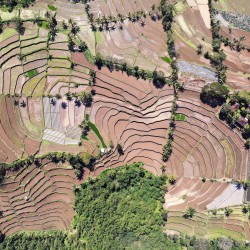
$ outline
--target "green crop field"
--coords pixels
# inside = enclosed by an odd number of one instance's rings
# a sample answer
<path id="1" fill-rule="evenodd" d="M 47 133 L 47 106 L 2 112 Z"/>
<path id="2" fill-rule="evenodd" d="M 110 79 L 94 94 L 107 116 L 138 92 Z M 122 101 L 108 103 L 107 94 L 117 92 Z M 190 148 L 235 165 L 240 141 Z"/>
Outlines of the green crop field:
<path id="1" fill-rule="evenodd" d="M 187 117 L 185 115 L 181 114 L 176 114 L 175 117 L 176 120 L 179 121 L 187 121 Z"/>
<path id="2" fill-rule="evenodd" d="M 89 126 L 93 131 L 99 139 L 101 142 L 103 148 L 107 148 L 107 147 L 98 129 L 96 126 L 96 125 L 89 121 L 88 124 Z"/>
<path id="3" fill-rule="evenodd" d="M 38 74 L 38 71 L 35 69 L 28 71 L 26 74 L 27 77 L 31 78 Z"/>
<path id="4" fill-rule="evenodd" d="M 48 8 L 52 11 L 56 11 L 57 8 L 55 6 L 51 5 L 49 5 Z"/>
<path id="5" fill-rule="evenodd" d="M 171 63 L 171 58 L 165 56 L 161 58 L 163 59 L 163 60 L 169 64 Z"/>

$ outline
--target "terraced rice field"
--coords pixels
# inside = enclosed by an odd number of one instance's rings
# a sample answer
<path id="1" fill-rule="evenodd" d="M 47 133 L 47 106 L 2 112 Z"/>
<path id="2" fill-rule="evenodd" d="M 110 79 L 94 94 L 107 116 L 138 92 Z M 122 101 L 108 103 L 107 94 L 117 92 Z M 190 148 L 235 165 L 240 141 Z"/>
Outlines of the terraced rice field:
<path id="1" fill-rule="evenodd" d="M 173 153 L 170 158 L 167 164 L 167 171 L 174 173 L 176 176 L 193 177 L 201 177 L 220 179 L 227 178 L 244 180 L 246 178 L 247 170 L 247 152 L 244 147 L 244 143 L 237 131 L 231 130 L 216 117 L 213 109 L 201 102 L 199 98 L 199 93 L 189 90 L 187 90 L 179 94 L 178 107 L 178 112 L 186 116 L 188 121 L 176 121 L 176 128 Z"/>
<path id="2" fill-rule="evenodd" d="M 217 237 L 225 235 L 238 239 L 250 239 L 250 230 L 247 216 L 243 215 L 240 207 L 234 208 L 233 214 L 227 219 L 220 210 L 216 217 L 204 211 L 238 205 L 244 203 L 244 189 L 238 189 L 229 182 L 233 179 L 247 180 L 247 168 L 248 154 L 244 146 L 244 141 L 237 130 L 232 130 L 217 118 L 218 108 L 214 109 L 200 101 L 201 88 L 215 79 L 215 74 L 211 69 L 210 62 L 196 52 L 197 46 L 201 43 L 208 53 L 212 51 L 212 40 L 207 13 L 207 8 L 191 0 L 186 3 L 177 3 L 175 21 L 173 28 L 179 65 L 184 66 L 180 69 L 179 80 L 184 83 L 185 91 L 179 91 L 176 103 L 178 107 L 176 114 L 171 119 L 174 97 L 174 87 L 167 84 L 159 90 L 148 80 L 137 79 L 117 70 L 111 72 L 106 68 L 99 69 L 86 60 L 83 53 L 69 52 L 67 31 L 58 33 L 53 42 L 48 40 L 48 30 L 25 21 L 26 32 L 21 36 L 11 27 L 6 28 L 0 38 L 0 163 L 11 163 L 16 160 L 33 155 L 41 155 L 51 151 L 64 151 L 73 153 L 86 152 L 95 155 L 99 154 L 101 148 L 106 148 L 106 153 L 100 156 L 92 172 L 85 171 L 84 178 L 97 176 L 103 170 L 137 162 L 143 162 L 146 169 L 160 176 L 166 167 L 166 173 L 175 175 L 177 179 L 175 185 L 170 186 L 166 194 L 164 207 L 170 211 L 166 229 L 203 237 Z M 94 56 L 98 52 L 107 59 L 111 56 L 116 61 L 152 71 L 161 71 L 168 77 L 172 72 L 170 66 L 174 59 L 168 55 L 166 46 L 167 36 L 163 29 L 161 20 L 153 20 L 149 15 L 153 4 L 159 6 L 160 0 L 148 1 L 106 1 L 100 0 L 90 1 L 90 11 L 94 16 L 94 20 L 103 16 L 116 16 L 120 13 L 126 17 L 139 10 L 144 10 L 147 15 L 136 22 L 126 20 L 107 30 L 92 32 L 83 4 L 74 4 L 66 0 L 51 1 L 50 8 L 46 1 L 38 1 L 32 6 L 30 14 L 26 9 L 20 12 L 21 17 L 29 17 L 35 13 L 43 17 L 48 8 L 57 13 L 58 22 L 74 20 L 80 28 L 79 38 L 86 42 L 90 51 Z M 33 165 L 14 172 L 9 171 L 0 191 L 0 211 L 4 212 L 0 220 L 0 230 L 7 235 L 20 230 L 63 230 L 68 228 L 73 215 L 73 186 L 80 184 L 73 171 L 65 164 L 56 164 L 44 161 L 41 167 Z M 228 57 L 224 64 L 229 67 L 228 76 L 230 85 L 239 89 L 244 85 L 250 70 L 246 51 L 239 54 L 223 46 Z M 175 120 L 173 151 L 167 163 L 162 162 L 162 153 L 169 127 L 170 119 Z M 77 93 L 94 92 L 91 108 L 86 106 L 77 99 Z M 195 208 L 198 212 L 193 218 L 185 219 L 183 211 L 190 207 Z M 79 126 L 85 119 L 91 130 L 86 135 L 82 135 L 82 130 Z M 224 27 L 221 32 L 224 36 L 230 36 Z M 67 93 L 74 93 L 72 100 L 66 98 Z M 95 74 L 95 84 L 91 85 L 93 70 Z M 236 78 L 242 80 L 232 85 Z M 207 1 L 198 1 L 205 6 Z M 233 35 L 242 33 L 233 30 Z M 196 71 L 202 72 L 194 77 Z M 122 152 L 116 150 L 120 145 Z M 196 65 L 191 69 L 193 61 Z"/>
<path id="3" fill-rule="evenodd" d="M 241 210 L 241 207 L 233 207 L 233 213 L 228 217 L 224 216 L 224 211 L 218 211 L 216 216 L 209 212 L 201 212 L 197 213 L 191 218 L 185 219 L 183 216 L 184 212 L 169 211 L 169 215 L 168 220 L 165 227 L 166 230 L 171 230 L 182 233 L 187 234 L 191 236 L 195 235 L 199 237 L 214 238 L 225 236 L 240 240 L 250 240 L 250 230 L 249 226 L 248 215 L 244 215 Z"/>
<path id="4" fill-rule="evenodd" d="M 131 65 L 137 65 L 142 68 L 152 71 L 155 69 L 163 71 L 165 75 L 169 76 L 170 72 L 170 65 L 161 59 L 162 56 L 168 56 L 166 49 L 166 41 L 167 37 L 164 33 L 161 23 L 161 21 L 152 21 L 150 17 L 146 17 L 145 20 L 146 25 L 142 27 L 140 22 L 132 23 L 125 19 L 122 30 L 117 28 L 113 31 L 100 33 L 99 35 L 101 39 L 96 40 L 97 45 L 96 46 L 97 50 L 101 52 L 105 56 L 112 54 L 115 59 L 122 62 L 125 61 Z M 157 36 L 157 40 L 153 39 Z"/>
<path id="5" fill-rule="evenodd" d="M 27 108 L 17 107 L 13 104 L 13 99 L 9 97 L 5 97 L 1 95 L 0 98 L 0 110 L 1 108 L 0 117 L 0 162 L 5 162 L 10 163 L 19 158 L 26 157 L 34 154 L 38 151 L 40 144 L 40 140 L 38 139 L 41 135 L 42 131 L 41 132 L 42 127 L 38 124 L 42 121 L 41 112 L 41 105 L 40 100 L 36 98 L 32 99 L 26 98 L 24 97 L 21 99 L 27 103 Z M 29 111 L 33 116 L 34 117 L 29 116 Z"/>
<path id="6" fill-rule="evenodd" d="M 237 186 L 224 181 L 212 181 L 208 180 L 204 182 L 201 178 L 180 178 L 174 186 L 171 186 L 165 196 L 165 202 L 164 207 L 171 210 L 182 211 L 187 209 L 190 207 L 194 208 L 200 211 L 223 208 L 230 206 L 240 205 L 244 203 L 244 195 L 245 193 L 243 188 L 237 188 Z"/>
<path id="7" fill-rule="evenodd" d="M 74 212 L 73 207 L 73 185 L 79 185 L 79 182 L 76 178 L 73 170 L 65 165 L 56 164 L 43 161 L 41 168 L 34 165 L 22 169 L 17 172 L 9 172 L 4 183 L 1 187 L 0 198 L 0 205 L 3 215 L 0 219 L 0 230 L 7 235 L 22 230 L 64 230 L 68 228 L 73 217 Z"/>
<path id="8" fill-rule="evenodd" d="M 97 80 L 94 89 L 96 92 L 95 100 L 90 112 L 90 121 L 96 124 L 99 129 L 101 134 L 106 142 L 112 142 L 115 149 L 118 143 L 122 145 L 124 154 L 120 156 L 116 150 L 102 160 L 103 164 L 97 165 L 96 175 L 103 169 L 110 167 L 116 167 L 126 163 L 137 162 L 144 162 L 145 168 L 157 174 L 161 173 L 162 162 L 161 157 L 162 147 L 165 142 L 166 132 L 171 114 L 170 112 L 173 99 L 173 88 L 166 85 L 163 89 L 158 90 L 152 84 L 147 81 L 137 80 L 119 72 L 114 72 L 111 74 L 108 70 L 104 69 L 97 73 Z"/>
<path id="9" fill-rule="evenodd" d="M 0 44 L 0 61 L 1 65 L 0 76 L 1 125 L 0 130 L 1 135 L 0 162 L 5 162 L 10 163 L 17 159 L 38 153 L 42 154 L 51 151 L 61 150 L 75 152 L 90 150 L 92 152 L 95 148 L 95 143 L 98 142 L 94 135 L 90 135 L 91 140 L 85 143 L 84 148 L 77 146 L 80 140 L 81 130 L 78 126 L 83 120 L 85 108 L 82 104 L 77 106 L 74 99 L 70 102 L 65 99 L 65 94 L 69 92 L 74 93 L 78 93 L 90 90 L 88 83 L 90 79 L 89 72 L 89 68 L 85 66 L 76 66 L 73 70 L 70 68 L 71 62 L 71 54 L 68 49 L 68 39 L 66 35 L 58 34 L 55 41 L 48 43 L 48 31 L 29 22 L 25 24 L 26 30 L 23 36 L 9 32 L 2 40 Z M 43 95 L 54 96 L 58 94 L 64 98 L 52 103 L 52 98 L 43 98 Z M 50 146 L 44 147 L 44 140 L 50 141 Z M 66 103 L 66 108 L 61 107 L 62 102 Z M 5 32 L 13 30 L 11 28 L 7 28 Z M 67 145 L 67 149 L 63 146 Z"/>

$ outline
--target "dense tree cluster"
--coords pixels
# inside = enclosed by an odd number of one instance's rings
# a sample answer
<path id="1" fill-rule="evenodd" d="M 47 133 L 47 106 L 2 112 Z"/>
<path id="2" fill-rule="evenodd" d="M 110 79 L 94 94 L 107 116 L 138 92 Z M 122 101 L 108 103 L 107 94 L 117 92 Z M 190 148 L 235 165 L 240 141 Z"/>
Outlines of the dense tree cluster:
<path id="1" fill-rule="evenodd" d="M 228 96 L 229 92 L 229 90 L 224 86 L 218 83 L 214 82 L 213 84 L 207 85 L 202 88 L 202 91 L 200 97 L 203 102 L 208 104 L 212 106 L 213 107 L 217 107 L 215 106 L 221 105 L 225 102 Z"/>
<path id="2" fill-rule="evenodd" d="M 212 0 L 208 0 L 208 4 L 209 8 L 211 23 L 212 39 L 213 54 L 211 55 L 207 52 L 204 54 L 205 58 L 209 59 L 211 63 L 215 68 L 217 73 L 218 79 L 219 84 L 224 84 L 226 81 L 226 75 L 227 67 L 223 64 L 224 60 L 225 62 L 226 56 L 222 49 L 221 50 L 221 45 L 223 38 L 220 34 L 220 23 L 215 17 L 216 12 L 212 4 Z"/>
<path id="3" fill-rule="evenodd" d="M 15 8 L 22 8 L 22 7 L 26 8 L 36 0 L 0 0 L 0 8 L 7 11 L 11 11 Z"/>
<path id="4" fill-rule="evenodd" d="M 76 190 L 76 199 L 75 204 L 77 213 L 73 224 L 79 233 L 79 237 L 85 241 L 87 249 L 116 249 L 116 250 L 128 248 L 132 250 L 134 246 L 148 244 L 149 249 L 158 249 L 157 247 L 165 244 L 162 229 L 163 222 L 162 217 L 163 210 L 162 205 L 164 192 L 163 191 L 164 178 L 157 177 L 145 171 L 140 164 L 135 164 L 130 166 L 126 166 L 104 172 L 98 177 L 82 184 L 80 189 Z M 159 242 L 155 242 L 158 238 Z M 166 247 L 168 245 L 166 240 Z"/>
<path id="5" fill-rule="evenodd" d="M 174 14 L 174 6 L 168 3 L 164 0 L 162 0 L 161 3 L 162 19 L 162 23 L 164 30 L 167 34 L 167 45 L 168 53 L 171 59 L 171 63 L 170 63 L 172 70 L 171 77 L 170 75 L 169 83 L 173 85 L 174 91 L 174 100 L 172 105 L 171 114 L 171 118 L 169 128 L 167 133 L 166 142 L 166 143 L 163 148 L 162 157 L 163 162 L 167 162 L 172 153 L 173 144 L 175 128 L 175 120 L 176 112 L 178 107 L 177 103 L 178 97 L 178 93 L 180 85 L 179 86 L 178 79 L 178 67 L 176 59 L 176 53 L 173 33 L 172 26 Z"/>
<path id="6" fill-rule="evenodd" d="M 5 239 L 1 244 L 0 242 L 0 249 L 5 250 L 44 250 L 49 249 L 53 250 L 60 249 L 66 249 L 65 246 L 67 234 L 64 233 L 59 231 L 55 231 L 55 232 L 23 232 L 14 234 L 7 237 Z"/>
<path id="7" fill-rule="evenodd" d="M 245 146 L 248 149 L 250 149 L 250 94 L 246 91 L 242 91 L 238 92 L 236 91 L 228 97 L 229 101 L 223 105 L 220 111 L 219 116 L 220 119 L 226 121 L 229 126 L 233 128 L 237 126 L 241 130 L 243 138 L 246 139 Z"/>

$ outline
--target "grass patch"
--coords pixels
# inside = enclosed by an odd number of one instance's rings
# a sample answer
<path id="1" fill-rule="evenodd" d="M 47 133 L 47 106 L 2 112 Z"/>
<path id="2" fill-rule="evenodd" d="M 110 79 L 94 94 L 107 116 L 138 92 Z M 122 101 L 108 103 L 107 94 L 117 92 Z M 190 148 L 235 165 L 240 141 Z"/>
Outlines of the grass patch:
<path id="1" fill-rule="evenodd" d="M 185 115 L 181 114 L 176 114 L 175 117 L 176 120 L 179 121 L 187 121 L 187 117 Z"/>
<path id="2" fill-rule="evenodd" d="M 250 103 L 250 94 L 246 91 L 244 90 L 239 92 L 239 96 L 243 99 L 247 101 L 246 102 Z"/>
<path id="3" fill-rule="evenodd" d="M 33 69 L 33 70 L 28 71 L 26 74 L 27 77 L 31 78 L 38 74 L 38 73 L 37 69 Z"/>
<path id="4" fill-rule="evenodd" d="M 42 23 L 41 27 L 45 29 L 48 29 L 48 22 L 46 21 L 42 21 Z"/>
<path id="5" fill-rule="evenodd" d="M 85 114 L 85 120 L 88 121 L 89 121 L 89 114 Z"/>
<path id="6" fill-rule="evenodd" d="M 40 94 L 41 97 L 43 93 L 43 89 L 44 85 L 42 82 L 40 87 L 40 82 L 44 76 L 44 73 L 43 75 L 39 75 L 34 77 L 26 82 L 26 83 L 23 88 L 23 93 L 27 96 L 31 96 L 33 92 L 37 86 L 41 88 L 43 88 L 39 90 L 41 91 Z M 37 94 L 37 91 L 36 92 Z"/>
<path id="7" fill-rule="evenodd" d="M 104 42 L 104 38 L 103 33 L 99 31 L 96 31 L 94 32 L 96 44 L 102 44 Z"/>
<path id="8" fill-rule="evenodd" d="M 176 5 L 175 3 L 175 8 L 176 14 L 178 14 L 183 13 L 186 8 L 184 4 L 180 2 L 179 1 Z"/>
<path id="9" fill-rule="evenodd" d="M 210 233 L 209 237 L 212 238 L 216 238 L 225 236 L 230 237 L 237 240 L 245 240 L 245 237 L 240 233 L 236 231 L 234 231 L 224 228 L 218 228 L 212 227 L 214 228 L 209 228 L 208 231 Z"/>
<path id="10" fill-rule="evenodd" d="M 17 34 L 16 30 L 12 28 L 5 28 L 0 36 L 0 42 L 5 40 L 10 37 L 16 34 Z"/>
<path id="11" fill-rule="evenodd" d="M 88 48 L 85 52 L 84 50 L 84 54 L 86 58 L 90 63 L 94 64 L 95 60 L 95 59 L 91 53 L 89 49 Z"/>
<path id="12" fill-rule="evenodd" d="M 232 171 L 235 164 L 234 155 L 234 153 L 229 144 L 227 141 L 228 140 L 222 140 L 221 143 L 225 149 L 227 157 L 227 174 L 230 175 L 231 171 Z"/>
<path id="13" fill-rule="evenodd" d="M 56 11 L 57 8 L 55 6 L 51 5 L 49 5 L 48 8 L 52 11 Z"/>
<path id="14" fill-rule="evenodd" d="M 160 58 L 164 59 L 163 60 L 169 64 L 170 64 L 172 60 L 171 59 L 171 58 L 165 56 Z"/>
<path id="15" fill-rule="evenodd" d="M 46 84 L 46 78 L 43 78 L 36 86 L 32 95 L 32 96 L 37 97 L 41 97 L 43 95 L 45 86 Z"/>
<path id="16" fill-rule="evenodd" d="M 88 141 L 89 139 L 86 135 L 82 135 L 81 138 L 84 140 Z"/>
<path id="17" fill-rule="evenodd" d="M 107 148 L 107 147 L 98 129 L 95 125 L 96 124 L 91 123 L 93 122 L 88 121 L 88 124 L 89 126 L 93 131 L 99 139 L 101 142 L 103 148 Z"/>

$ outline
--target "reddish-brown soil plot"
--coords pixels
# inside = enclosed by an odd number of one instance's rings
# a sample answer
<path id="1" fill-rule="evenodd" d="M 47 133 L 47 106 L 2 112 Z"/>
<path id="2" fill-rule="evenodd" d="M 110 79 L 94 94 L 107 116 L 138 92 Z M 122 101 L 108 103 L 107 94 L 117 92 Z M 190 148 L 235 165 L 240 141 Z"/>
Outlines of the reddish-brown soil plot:
<path id="1" fill-rule="evenodd" d="M 19 170 L 19 172 L 12 172 L 8 173 L 6 180 L 1 187 L 0 198 L 0 209 L 3 213 L 3 215 L 0 219 L 0 230 L 7 235 L 14 232 L 22 230 L 66 230 L 70 224 L 74 213 L 73 206 L 73 201 L 74 197 L 73 188 L 74 185 L 79 185 L 79 182 L 76 178 L 73 170 L 64 166 L 52 163 L 46 163 L 41 167 L 37 167 L 33 165 L 29 167 Z"/>

